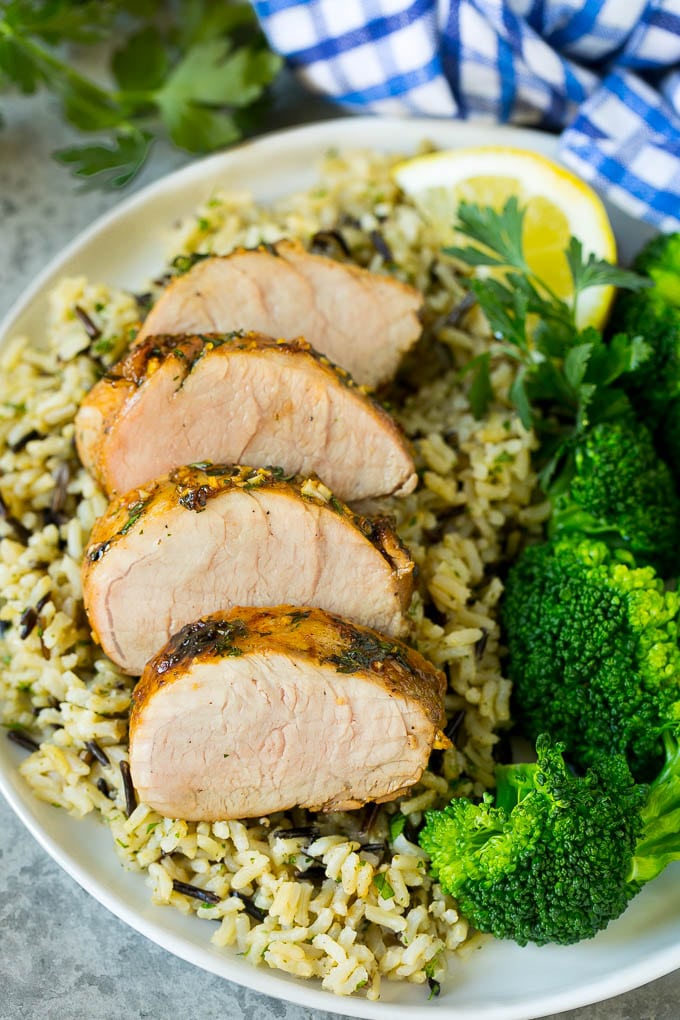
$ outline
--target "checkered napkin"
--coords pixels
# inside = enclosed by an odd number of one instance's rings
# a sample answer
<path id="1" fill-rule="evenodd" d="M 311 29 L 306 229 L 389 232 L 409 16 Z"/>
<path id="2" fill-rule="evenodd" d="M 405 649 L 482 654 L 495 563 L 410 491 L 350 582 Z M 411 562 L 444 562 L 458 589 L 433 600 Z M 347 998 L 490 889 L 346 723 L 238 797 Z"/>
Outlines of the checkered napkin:
<path id="1" fill-rule="evenodd" d="M 560 157 L 609 199 L 635 217 L 646 220 L 665 231 L 680 230 L 680 0 L 252 0 L 270 42 L 313 89 L 327 94 L 352 109 L 388 114 L 415 114 L 512 122 L 561 131 Z"/>

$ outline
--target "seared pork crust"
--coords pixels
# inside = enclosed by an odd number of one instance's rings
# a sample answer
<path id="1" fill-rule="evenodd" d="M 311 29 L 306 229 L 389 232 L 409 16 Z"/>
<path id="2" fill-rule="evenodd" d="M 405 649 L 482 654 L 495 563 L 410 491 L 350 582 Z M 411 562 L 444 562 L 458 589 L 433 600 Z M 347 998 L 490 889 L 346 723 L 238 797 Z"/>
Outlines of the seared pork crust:
<path id="1" fill-rule="evenodd" d="M 283 469 L 203 464 L 182 467 L 144 487 L 135 489 L 111 503 L 106 513 L 95 523 L 83 563 L 82 576 L 85 605 L 91 625 L 105 652 L 125 671 L 137 676 L 148 660 L 176 631 L 202 614 L 234 605 L 268 605 L 283 602 L 317 606 L 393 634 L 403 634 L 407 628 L 405 615 L 413 590 L 413 561 L 386 519 L 362 517 L 334 497 L 318 479 L 284 475 Z"/>
<path id="2" fill-rule="evenodd" d="M 302 332 L 314 347 L 348 370 L 360 384 L 375 387 L 392 378 L 404 353 L 412 347 L 422 330 L 417 314 L 423 300 L 419 291 L 391 277 L 306 251 L 298 242 L 285 240 L 252 250 L 239 249 L 227 256 L 202 258 L 189 271 L 173 279 L 155 303 L 141 329 L 140 342 L 148 336 L 169 333 L 227 332 L 241 327 L 290 339 Z"/>
<path id="3" fill-rule="evenodd" d="M 183 628 L 148 664 L 134 693 L 130 727 L 130 762 L 139 797 L 160 812 L 189 819 L 252 817 L 297 805 L 324 811 L 354 809 L 369 800 L 392 800 L 419 779 L 433 747 L 451 746 L 443 733 L 445 676 L 413 649 L 382 634 L 317 609 L 281 606 L 272 608 L 240 608 L 207 616 Z M 177 759 L 199 763 L 179 770 Z"/>
<path id="4" fill-rule="evenodd" d="M 417 480 L 409 446 L 394 420 L 341 370 L 302 339 L 280 341 L 257 333 L 239 333 L 149 337 L 130 351 L 86 396 L 76 416 L 76 443 L 82 462 L 109 494 L 125 492 L 189 461 L 208 460 L 262 466 L 277 462 L 289 473 L 316 474 L 341 498 L 349 500 L 412 492 Z"/>

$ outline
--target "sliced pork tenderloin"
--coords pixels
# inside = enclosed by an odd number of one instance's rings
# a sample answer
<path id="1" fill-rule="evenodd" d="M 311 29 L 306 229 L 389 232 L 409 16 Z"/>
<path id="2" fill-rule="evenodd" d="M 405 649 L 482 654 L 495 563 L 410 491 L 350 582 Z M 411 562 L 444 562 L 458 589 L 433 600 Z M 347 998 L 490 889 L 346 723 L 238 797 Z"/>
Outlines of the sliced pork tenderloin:
<path id="1" fill-rule="evenodd" d="M 351 501 L 379 495 L 410 493 L 417 482 L 410 448 L 393 419 L 343 372 L 313 350 L 305 340 L 280 341 L 255 333 L 193 336 L 148 337 L 97 383 L 83 401 L 76 417 L 76 442 L 83 465 L 94 474 L 108 494 L 122 494 L 186 463 L 201 461 L 259 466 L 278 465 L 291 474 L 317 474 L 340 499 Z"/>
<path id="2" fill-rule="evenodd" d="M 405 615 L 413 590 L 413 561 L 385 519 L 369 519 L 355 515 L 317 480 L 283 476 L 283 471 L 206 465 L 180 468 L 143 489 L 136 489 L 114 502 L 95 525 L 84 557 L 82 575 L 85 606 L 92 629 L 103 650 L 123 671 L 138 676 L 151 656 L 185 625 L 216 609 L 281 604 L 316 606 L 393 635 L 403 634 L 407 626 Z"/>
<path id="3" fill-rule="evenodd" d="M 282 606 L 268 609 L 239 608 L 227 613 L 217 613 L 185 627 L 149 662 L 134 693 L 130 727 L 130 765 L 139 799 L 164 815 L 192 821 L 256 817 L 297 806 L 324 811 L 356 809 L 368 801 L 391 801 L 419 780 L 433 748 L 451 746 L 443 733 L 445 676 L 408 646 L 319 610 Z"/>
<path id="4" fill-rule="evenodd" d="M 282 241 L 271 247 L 237 251 L 229 256 L 203 258 L 187 272 L 173 279 L 157 300 L 142 327 L 138 340 L 154 335 L 217 332 L 246 329 L 291 339 L 302 334 L 316 349 L 347 370 L 359 384 L 374 388 L 392 378 L 402 357 L 420 336 L 421 327 L 417 314 L 424 298 L 417 290 L 390 277 L 308 252 L 298 242 Z"/>

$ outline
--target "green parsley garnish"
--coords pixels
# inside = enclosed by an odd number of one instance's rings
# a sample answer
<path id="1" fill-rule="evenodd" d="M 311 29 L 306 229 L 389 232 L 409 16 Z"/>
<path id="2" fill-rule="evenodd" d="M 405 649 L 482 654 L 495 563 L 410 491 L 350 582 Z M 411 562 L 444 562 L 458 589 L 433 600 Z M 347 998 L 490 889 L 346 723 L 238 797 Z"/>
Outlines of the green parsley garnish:
<path id="1" fill-rule="evenodd" d="M 529 266 L 524 257 L 522 237 L 525 212 L 512 196 L 500 211 L 461 201 L 454 229 L 474 243 L 465 247 L 450 247 L 444 251 L 472 267 L 487 266 L 502 270 L 501 277 L 469 278 L 465 282 L 476 297 L 496 339 L 518 366 L 509 395 L 525 428 L 536 427 L 548 453 L 541 480 L 547 485 L 571 440 L 594 423 L 620 415 L 627 404 L 625 396 L 615 383 L 647 358 L 650 351 L 641 337 L 618 334 L 607 343 L 597 329 L 576 325 L 580 296 L 591 287 L 609 286 L 637 290 L 649 285 L 649 281 L 633 272 L 615 266 L 590 254 L 586 258 L 581 242 L 572 236 L 565 253 L 572 280 L 572 298 L 565 302 Z M 490 354 L 477 356 L 466 368 L 472 379 L 469 396 L 474 415 L 479 418 L 485 414 L 493 395 L 490 374 Z"/>
<path id="2" fill-rule="evenodd" d="M 130 530 L 141 517 L 148 502 L 150 501 L 147 500 L 135 502 L 128 507 L 128 519 L 118 534 L 122 535 L 127 534 Z"/>
<path id="3" fill-rule="evenodd" d="M 378 892 L 379 898 L 387 900 L 394 897 L 394 891 L 389 882 L 385 873 L 378 873 L 373 877 L 373 882 Z"/>
<path id="4" fill-rule="evenodd" d="M 92 345 L 92 350 L 96 355 L 100 355 L 110 353 L 114 347 L 114 341 L 110 338 L 101 338 Z"/>
<path id="5" fill-rule="evenodd" d="M 105 132 L 105 141 L 64 149 L 54 155 L 84 181 L 108 188 L 122 188 L 134 178 L 145 163 L 155 137 L 164 136 L 188 152 L 204 153 L 237 141 L 260 109 L 264 92 L 282 66 L 282 58 L 270 51 L 249 3 L 225 3 L 220 0 L 192 0 L 170 5 L 158 0 L 119 3 L 104 0 L 8 0 L 0 5 L 0 80 L 27 96 L 44 87 L 60 99 L 65 120 L 83 132 Z M 68 45 L 76 44 L 79 48 L 114 41 L 110 64 L 110 86 L 77 71 Z"/>

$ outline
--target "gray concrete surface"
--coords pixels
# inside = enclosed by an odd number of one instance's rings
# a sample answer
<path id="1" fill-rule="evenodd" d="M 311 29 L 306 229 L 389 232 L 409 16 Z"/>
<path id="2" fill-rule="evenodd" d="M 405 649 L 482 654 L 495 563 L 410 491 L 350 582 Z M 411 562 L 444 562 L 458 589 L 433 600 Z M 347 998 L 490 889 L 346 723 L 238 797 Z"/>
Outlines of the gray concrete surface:
<path id="1" fill-rule="evenodd" d="M 261 1020 L 330 1020 L 331 1015 L 272 1000 L 198 970 L 163 951 L 121 923 L 84 892 L 50 860 L 0 799 L 0 1020 L 196 1020 L 250 1018 Z M 118 200 L 115 194 L 95 192 L 78 193 L 66 172 L 49 159 L 51 150 L 71 143 L 75 137 L 62 123 L 53 102 L 44 97 L 28 100 L 1 101 L 7 126 L 0 133 L 0 316 L 46 262 L 74 236 Z M 678 1020 L 680 1016 L 680 971 L 614 1000 L 558 1015 L 554 1020 Z M 328 107 L 284 82 L 269 118 L 271 128 L 330 115 Z M 186 156 L 160 145 L 136 187 L 186 163 Z"/>

